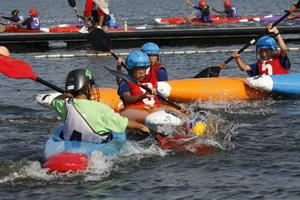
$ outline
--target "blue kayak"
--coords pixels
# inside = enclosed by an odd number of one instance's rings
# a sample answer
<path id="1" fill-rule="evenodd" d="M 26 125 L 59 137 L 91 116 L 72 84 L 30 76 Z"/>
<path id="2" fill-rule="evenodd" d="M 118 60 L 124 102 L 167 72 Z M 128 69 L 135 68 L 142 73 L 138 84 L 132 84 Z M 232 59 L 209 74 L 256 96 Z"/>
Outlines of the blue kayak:
<path id="1" fill-rule="evenodd" d="M 46 144 L 44 152 L 46 161 L 43 167 L 48 169 L 50 172 L 55 171 L 60 172 L 75 171 L 84 170 L 88 168 L 89 159 L 93 152 L 98 151 L 102 152 L 106 156 L 112 156 L 118 154 L 124 147 L 126 143 L 126 134 L 121 133 L 113 133 L 113 139 L 106 143 L 97 143 L 77 141 L 66 141 L 61 138 L 62 133 L 64 128 L 62 123 L 56 130 L 54 134 L 48 140 Z"/>
<path id="2" fill-rule="evenodd" d="M 268 76 L 266 75 L 254 77 L 247 78 L 246 81 L 247 85 L 251 87 L 256 89 L 261 90 L 268 92 L 273 92 L 271 93 L 287 96 L 296 96 L 296 97 L 300 96 L 300 73 L 293 73 L 289 74 L 284 74 L 272 75 Z"/>

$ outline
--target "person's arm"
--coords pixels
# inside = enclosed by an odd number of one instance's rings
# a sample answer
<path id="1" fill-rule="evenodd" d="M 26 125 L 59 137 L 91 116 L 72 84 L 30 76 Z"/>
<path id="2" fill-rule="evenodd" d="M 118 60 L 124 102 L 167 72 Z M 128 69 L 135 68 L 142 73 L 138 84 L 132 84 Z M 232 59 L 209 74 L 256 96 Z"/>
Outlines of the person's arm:
<path id="1" fill-rule="evenodd" d="M 168 75 L 166 69 L 164 67 L 160 67 L 158 70 L 157 74 L 158 78 L 158 81 L 168 81 Z"/>
<path id="2" fill-rule="evenodd" d="M 154 96 L 151 93 L 150 95 L 148 91 L 144 92 L 146 93 L 136 96 L 131 95 L 131 93 L 129 92 L 124 92 L 122 95 L 122 99 L 123 101 L 126 105 L 135 103 L 142 100 L 146 98 L 150 98 Z"/>
<path id="3" fill-rule="evenodd" d="M 226 16 L 225 15 L 224 11 L 219 11 L 212 7 L 211 9 L 215 12 L 222 15 L 222 16 Z"/>
<path id="4" fill-rule="evenodd" d="M 194 7 L 196 5 L 192 2 L 190 1 L 192 0 L 187 0 L 186 2 L 189 6 Z"/>
<path id="5" fill-rule="evenodd" d="M 241 59 L 240 54 L 238 54 L 238 51 L 234 51 L 232 54 L 232 56 L 235 60 L 239 68 L 243 71 L 251 71 L 251 67 L 247 64 Z"/>
<path id="6" fill-rule="evenodd" d="M 143 132 L 150 133 L 150 132 L 149 128 L 144 125 L 133 120 L 128 119 L 128 121 L 127 128 L 136 129 L 138 129 L 142 131 Z"/>
<path id="7" fill-rule="evenodd" d="M 29 26 L 33 21 L 34 20 L 30 17 L 28 18 L 27 18 L 20 24 L 23 26 Z"/>
<path id="8" fill-rule="evenodd" d="M 267 26 L 269 33 L 273 33 L 275 36 L 277 40 L 278 44 L 280 48 L 280 53 L 281 57 L 285 57 L 287 53 L 287 50 L 286 45 L 284 41 L 277 28 L 275 27 L 274 26 L 271 30 L 272 24 L 268 24 Z"/>

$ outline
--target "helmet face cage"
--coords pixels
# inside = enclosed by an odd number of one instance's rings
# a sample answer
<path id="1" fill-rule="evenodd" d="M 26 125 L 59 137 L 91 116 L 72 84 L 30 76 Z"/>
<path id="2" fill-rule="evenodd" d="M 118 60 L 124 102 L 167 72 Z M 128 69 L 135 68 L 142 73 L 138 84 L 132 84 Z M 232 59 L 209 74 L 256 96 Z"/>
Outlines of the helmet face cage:
<path id="1" fill-rule="evenodd" d="M 100 102 L 100 96 L 101 98 L 100 90 L 97 84 L 96 85 L 95 83 L 91 85 L 91 88 L 89 92 L 89 99 L 91 100 Z"/>

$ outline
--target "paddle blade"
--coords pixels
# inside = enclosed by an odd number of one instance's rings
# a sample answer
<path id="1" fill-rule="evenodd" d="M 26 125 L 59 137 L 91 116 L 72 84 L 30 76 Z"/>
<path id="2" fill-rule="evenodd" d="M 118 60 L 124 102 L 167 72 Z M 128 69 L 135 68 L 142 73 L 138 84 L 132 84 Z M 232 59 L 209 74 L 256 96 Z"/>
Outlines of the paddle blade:
<path id="1" fill-rule="evenodd" d="M 97 28 L 93 30 L 88 34 L 88 38 L 93 48 L 94 48 L 99 51 L 110 51 L 111 47 L 112 49 L 112 44 L 111 39 L 108 35 L 108 34 L 103 31 L 102 29 Z"/>
<path id="2" fill-rule="evenodd" d="M 76 7 L 76 0 L 68 0 L 69 5 L 72 7 Z"/>
<path id="3" fill-rule="evenodd" d="M 33 71 L 31 66 L 27 63 L 23 61 L 18 60 L 14 58 L 5 56 L 0 54 L 0 72 L 6 76 L 11 78 L 28 79 L 37 80 L 37 76 L 36 75 Z"/>
<path id="4" fill-rule="evenodd" d="M 196 78 L 203 78 L 214 77 L 218 77 L 221 70 L 221 68 L 217 66 L 218 67 L 210 67 L 206 68 L 200 72 L 195 76 L 193 77 Z"/>

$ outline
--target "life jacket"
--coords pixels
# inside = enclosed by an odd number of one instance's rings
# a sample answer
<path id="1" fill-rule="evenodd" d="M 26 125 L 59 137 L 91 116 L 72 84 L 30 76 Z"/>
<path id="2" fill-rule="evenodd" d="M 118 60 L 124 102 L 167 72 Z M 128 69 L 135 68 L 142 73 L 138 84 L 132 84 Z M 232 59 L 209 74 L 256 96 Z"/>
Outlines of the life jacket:
<path id="1" fill-rule="evenodd" d="M 39 30 L 40 28 L 40 23 L 38 17 L 32 17 L 32 21 L 29 25 L 28 29 L 35 30 Z"/>
<path id="2" fill-rule="evenodd" d="M 265 75 L 282 74 L 288 74 L 288 69 L 286 69 L 281 65 L 280 60 L 280 54 L 277 54 L 270 59 L 266 61 L 260 59 L 257 64 L 258 65 L 258 69 L 259 75 Z"/>
<path id="3" fill-rule="evenodd" d="M 238 17 L 236 8 L 234 7 L 230 7 L 228 10 L 225 11 L 229 11 L 230 8 L 230 11 L 232 12 L 227 12 L 225 13 L 226 17 Z"/>
<path id="4" fill-rule="evenodd" d="M 95 133 L 95 132 L 90 126 L 84 118 L 75 107 L 73 104 L 73 100 L 69 99 L 66 103 L 66 107 L 68 112 L 67 116 L 64 122 L 64 124 L 63 139 L 69 141 L 84 141 L 89 142 L 102 143 L 106 142 L 110 139 L 112 138 L 112 133 L 109 133 L 101 135 Z"/>
<path id="5" fill-rule="evenodd" d="M 149 74 L 147 75 L 146 76 L 143 82 L 141 82 L 141 83 L 149 88 L 153 88 L 157 89 L 158 86 L 157 81 L 157 74 L 150 70 Z M 155 95 L 154 97 L 150 98 L 146 98 L 132 104 L 126 105 L 127 106 L 132 106 L 143 105 L 148 107 L 152 107 L 160 104 L 158 97 Z M 137 85 L 130 82 L 127 82 L 128 86 L 129 86 L 131 95 L 136 96 L 138 96 L 145 93 L 146 91 Z M 148 77 L 149 75 L 150 77 L 150 78 Z"/>
<path id="6" fill-rule="evenodd" d="M 161 67 L 163 66 L 159 63 L 158 63 L 154 65 L 151 65 L 151 67 L 147 69 L 146 73 L 145 82 L 150 82 L 151 79 L 155 79 L 156 78 L 158 82 L 158 79 L 157 74 L 160 67 Z"/>

